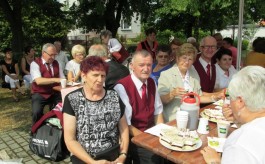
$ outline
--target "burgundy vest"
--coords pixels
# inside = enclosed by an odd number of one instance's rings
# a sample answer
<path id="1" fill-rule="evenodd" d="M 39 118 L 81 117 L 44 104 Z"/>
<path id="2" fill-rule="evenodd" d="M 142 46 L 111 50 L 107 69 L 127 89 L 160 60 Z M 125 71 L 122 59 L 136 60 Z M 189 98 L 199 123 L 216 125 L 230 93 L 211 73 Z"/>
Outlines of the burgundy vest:
<path id="1" fill-rule="evenodd" d="M 143 131 L 153 126 L 154 126 L 154 109 L 156 88 L 153 79 L 149 78 L 147 80 L 147 89 L 148 101 L 147 106 L 144 106 L 144 105 L 135 85 L 131 78 L 131 75 L 129 75 L 124 78 L 118 81 L 118 84 L 122 84 L 124 87 L 128 96 L 130 104 L 132 107 L 132 113 L 131 124 L 138 129 L 142 131 Z"/>
<path id="2" fill-rule="evenodd" d="M 153 58 L 153 61 L 157 60 L 156 59 L 156 53 L 158 46 L 158 42 L 156 41 L 153 42 L 153 48 L 150 47 L 147 41 L 148 40 L 143 41 L 140 43 L 142 48 L 143 49 L 149 51 Z"/>
<path id="3" fill-rule="evenodd" d="M 47 78 L 59 78 L 59 65 L 57 61 L 55 59 L 52 64 L 53 66 L 54 76 L 52 77 L 52 76 L 49 72 L 45 64 L 42 63 L 42 59 L 40 58 L 36 58 L 35 61 L 39 66 L 41 74 L 41 77 Z M 33 82 L 32 85 L 32 89 L 33 93 L 38 93 L 46 99 L 47 99 L 54 93 L 53 88 L 55 86 L 60 84 L 53 83 L 55 84 L 43 85 L 37 85 L 36 82 Z"/>
<path id="4" fill-rule="evenodd" d="M 199 60 L 200 59 L 196 59 L 196 60 L 193 65 L 194 65 L 194 66 L 200 77 L 200 83 L 202 91 L 205 92 L 212 93 L 214 89 L 216 78 L 216 69 L 214 64 L 212 62 L 211 65 L 211 79 L 209 79 L 205 70 Z"/>

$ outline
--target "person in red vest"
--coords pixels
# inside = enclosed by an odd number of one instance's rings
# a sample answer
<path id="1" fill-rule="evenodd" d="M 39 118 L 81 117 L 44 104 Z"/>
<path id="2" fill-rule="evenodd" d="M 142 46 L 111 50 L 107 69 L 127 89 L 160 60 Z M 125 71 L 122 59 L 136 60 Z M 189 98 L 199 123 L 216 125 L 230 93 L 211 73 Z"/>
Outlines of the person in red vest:
<path id="1" fill-rule="evenodd" d="M 201 53 L 200 57 L 196 59 L 193 65 L 198 73 L 200 78 L 200 83 L 202 91 L 205 92 L 211 93 L 215 90 L 214 89 L 216 78 L 216 70 L 215 66 L 212 61 L 212 57 L 213 57 L 217 50 L 217 42 L 215 38 L 211 36 L 207 36 L 203 38 L 200 43 L 200 49 Z"/>
<path id="2" fill-rule="evenodd" d="M 145 31 L 146 37 L 146 39 L 138 44 L 136 50 L 136 51 L 141 50 L 143 49 L 148 51 L 152 56 L 152 57 L 155 62 L 156 57 L 156 53 L 158 45 L 158 42 L 156 40 L 156 30 L 154 28 L 150 28 Z"/>
<path id="3" fill-rule="evenodd" d="M 153 60 L 151 54 L 145 50 L 137 51 L 133 54 L 131 65 L 130 64 L 133 73 L 118 81 L 114 89 L 117 91 L 126 107 L 125 111 L 127 122 L 129 126 L 129 131 L 130 137 L 136 136 L 142 133 L 147 129 L 157 124 L 164 122 L 162 114 L 163 110 L 163 105 L 159 96 L 156 85 L 154 81 L 150 76 L 151 73 Z M 160 163 L 162 159 L 158 156 L 147 150 L 143 148 L 139 147 L 130 142 L 128 156 L 125 163 L 131 163 L 131 162 L 139 164 L 151 164 Z"/>
<path id="4" fill-rule="evenodd" d="M 63 73 L 62 69 L 59 68 L 59 63 L 55 60 L 55 56 L 58 54 L 54 45 L 50 43 L 47 43 L 43 45 L 42 50 L 42 54 L 40 58 L 37 58 L 31 63 L 30 68 L 30 73 L 33 81 L 32 84 L 32 117 L 33 125 L 42 117 L 43 113 L 43 109 L 45 105 L 49 105 L 51 110 L 58 102 L 61 102 L 61 96 L 59 92 L 55 92 L 53 89 L 54 86 L 59 85 L 60 85 L 60 79 L 65 77 Z"/>

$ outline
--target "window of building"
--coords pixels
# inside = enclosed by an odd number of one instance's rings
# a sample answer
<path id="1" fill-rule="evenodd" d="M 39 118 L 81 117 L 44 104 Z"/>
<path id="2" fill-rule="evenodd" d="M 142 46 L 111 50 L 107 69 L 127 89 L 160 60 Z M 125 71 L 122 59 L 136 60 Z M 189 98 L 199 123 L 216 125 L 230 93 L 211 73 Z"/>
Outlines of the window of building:
<path id="1" fill-rule="evenodd" d="M 122 19 L 121 22 L 121 30 L 131 30 L 131 22 L 127 21 L 126 19 Z"/>

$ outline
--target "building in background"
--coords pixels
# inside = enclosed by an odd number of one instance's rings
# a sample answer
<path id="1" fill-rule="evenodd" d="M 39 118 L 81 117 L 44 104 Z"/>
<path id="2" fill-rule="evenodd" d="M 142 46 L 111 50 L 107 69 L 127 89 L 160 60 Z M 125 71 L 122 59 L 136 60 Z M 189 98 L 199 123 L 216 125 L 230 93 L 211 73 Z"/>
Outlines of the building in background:
<path id="1" fill-rule="evenodd" d="M 80 29 L 75 29 L 70 31 L 67 35 L 68 41 L 69 46 L 76 44 L 81 44 L 85 46 L 87 50 L 90 45 L 96 42 L 99 42 L 99 33 L 98 33 L 95 31 L 87 31 L 86 29 L 78 28 Z M 126 42 L 126 39 L 129 38 L 134 38 L 141 34 L 141 27 L 140 18 L 138 15 L 138 20 L 136 19 L 137 17 L 136 12 L 130 21 L 126 21 L 128 20 L 122 18 L 120 23 L 120 27 L 118 29 L 117 34 L 118 39 L 121 39 L 122 42 Z M 63 10 L 68 10 L 75 2 L 77 6 L 79 2 L 75 0 L 56 0 L 59 2 L 65 5 L 64 6 L 62 9 Z"/>

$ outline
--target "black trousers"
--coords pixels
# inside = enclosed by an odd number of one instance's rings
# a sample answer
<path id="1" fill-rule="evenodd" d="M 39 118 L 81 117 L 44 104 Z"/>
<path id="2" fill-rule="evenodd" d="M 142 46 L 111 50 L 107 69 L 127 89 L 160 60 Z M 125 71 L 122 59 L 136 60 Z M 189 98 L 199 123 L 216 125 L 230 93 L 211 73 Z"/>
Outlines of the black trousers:
<path id="1" fill-rule="evenodd" d="M 55 92 L 52 96 L 47 99 L 46 99 L 43 97 L 38 93 L 34 93 L 32 96 L 32 120 L 33 126 L 43 115 L 43 110 L 45 105 L 49 105 L 50 110 L 54 108 L 59 102 L 62 102 L 62 100 L 60 92 Z"/>
<path id="2" fill-rule="evenodd" d="M 155 154 L 150 151 L 136 145 L 130 141 L 129 145 L 128 154 L 126 159 L 125 164 L 162 164 L 164 163 L 164 159 L 161 157 Z"/>

